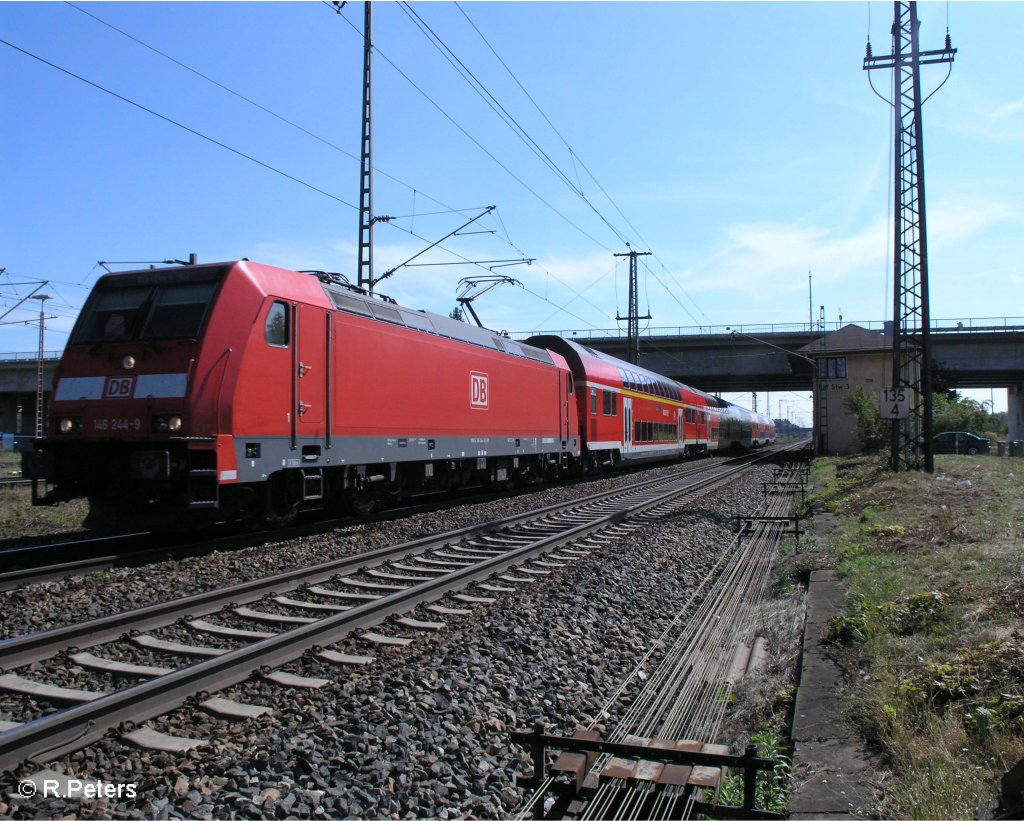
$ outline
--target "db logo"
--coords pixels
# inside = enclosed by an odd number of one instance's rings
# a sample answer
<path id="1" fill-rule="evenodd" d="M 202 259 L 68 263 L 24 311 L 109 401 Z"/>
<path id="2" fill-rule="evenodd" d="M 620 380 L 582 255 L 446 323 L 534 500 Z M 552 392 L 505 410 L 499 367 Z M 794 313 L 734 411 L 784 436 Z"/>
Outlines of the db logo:
<path id="1" fill-rule="evenodd" d="M 489 405 L 489 386 L 487 374 L 476 372 L 471 372 L 470 376 L 471 388 L 471 408 L 487 409 Z"/>
<path id="2" fill-rule="evenodd" d="M 108 377 L 105 392 L 105 398 L 130 398 L 133 392 L 134 380 L 134 376 L 128 377 Z"/>

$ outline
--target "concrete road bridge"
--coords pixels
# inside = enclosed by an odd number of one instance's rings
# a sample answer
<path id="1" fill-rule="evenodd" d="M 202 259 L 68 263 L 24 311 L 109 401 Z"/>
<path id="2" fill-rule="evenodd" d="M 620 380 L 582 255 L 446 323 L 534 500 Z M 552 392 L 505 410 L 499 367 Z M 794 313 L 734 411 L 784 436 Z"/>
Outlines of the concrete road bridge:
<path id="1" fill-rule="evenodd" d="M 884 340 L 885 322 L 859 322 L 851 323 L 827 323 L 823 329 L 802 324 L 751 325 L 696 327 L 649 328 L 640 336 L 640 365 L 679 381 L 710 392 L 811 390 L 814 366 L 803 357 L 814 353 L 807 349 L 821 342 L 822 336 L 852 324 L 875 332 Z M 932 356 L 941 377 L 952 388 L 1010 388 L 1024 383 L 1024 317 L 934 321 L 932 329 Z M 626 332 L 617 330 L 567 330 L 554 333 L 585 345 L 624 359 L 627 353 Z M 515 333 L 513 338 L 527 338 L 530 333 Z"/>

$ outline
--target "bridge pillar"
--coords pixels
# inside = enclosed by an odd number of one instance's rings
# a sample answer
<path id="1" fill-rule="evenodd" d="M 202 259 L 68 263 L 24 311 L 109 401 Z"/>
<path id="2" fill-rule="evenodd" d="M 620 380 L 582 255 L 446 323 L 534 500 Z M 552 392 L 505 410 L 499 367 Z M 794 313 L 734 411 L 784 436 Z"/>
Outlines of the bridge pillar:
<path id="1" fill-rule="evenodd" d="M 1008 404 L 1008 428 L 1007 441 L 1013 441 L 1024 440 L 1024 384 L 1018 383 L 1007 388 Z"/>

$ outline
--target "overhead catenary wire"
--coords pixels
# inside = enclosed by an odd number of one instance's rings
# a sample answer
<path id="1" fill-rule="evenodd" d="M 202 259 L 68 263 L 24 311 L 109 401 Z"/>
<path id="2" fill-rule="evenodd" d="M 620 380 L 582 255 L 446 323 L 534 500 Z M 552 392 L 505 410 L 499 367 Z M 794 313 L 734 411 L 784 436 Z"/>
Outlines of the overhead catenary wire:
<path id="1" fill-rule="evenodd" d="M 668 268 L 641 233 L 633 224 L 586 164 L 579 156 L 508 65 L 470 17 L 460 3 L 456 2 L 456 7 L 516 84 L 567 149 L 575 170 L 577 163 L 585 170 L 587 174 L 643 245 L 650 249 L 654 257 L 668 276 Z M 686 289 L 676 283 L 678 288 L 688 299 L 707 322 L 702 323 L 680 302 L 674 291 L 658 278 L 659 283 L 680 307 L 698 324 L 713 324 Z M 582 197 L 582 186 L 579 182 L 577 170 L 577 188 Z"/>
<path id="2" fill-rule="evenodd" d="M 579 156 L 504 60 L 468 15 L 460 2 L 455 2 L 456 7 L 502 66 L 560 140 L 568 151 L 577 175 L 577 189 L 582 197 L 582 185 L 578 180 L 577 164 L 585 170 L 587 174 L 637 236 L 644 244 L 649 246 L 632 223 L 605 189 L 583 160 Z M 620 238 L 624 242 L 626 238 Z"/>
<path id="3" fill-rule="evenodd" d="M 400 2 L 400 6 L 406 14 L 456 71 L 514 133 L 555 175 L 562 182 L 588 206 L 599 219 L 613 232 L 620 243 L 625 243 L 629 239 L 601 213 L 586 196 L 581 187 L 574 185 L 571 179 L 486 86 L 465 64 L 445 42 L 407 2 Z"/>
<path id="4" fill-rule="evenodd" d="M 178 121 L 89 79 L 8 41 L 0 37 L 0 43 L 18 52 L 117 99 L 242 158 L 350 208 L 358 211 L 358 206 L 313 184 L 308 182 Z"/>
<path id="5" fill-rule="evenodd" d="M 132 41 L 241 100 L 352 159 L 359 160 L 356 155 L 251 98 L 185 63 L 74 3 L 66 0 L 66 4 Z M 423 192 L 393 175 L 375 166 L 373 171 L 409 189 L 413 194 L 414 208 L 416 195 L 421 194 L 432 202 L 442 206 L 445 210 L 413 214 L 406 217 L 393 217 L 393 219 L 415 218 L 417 216 L 429 216 L 453 213 L 464 214 L 478 209 L 455 208 L 430 195 Z M 520 249 L 515 249 L 525 256 L 525 252 Z M 418 236 L 410 230 L 412 236 Z"/>
<path id="6" fill-rule="evenodd" d="M 65 0 L 66 4 L 121 35 L 235 97 L 336 151 L 358 162 L 360 158 L 355 154 L 273 110 L 259 102 L 233 89 L 227 85 L 150 44 L 69 0 Z M 417 191 L 412 185 L 374 165 L 374 172 L 412 191 L 415 195 Z M 469 209 L 454 208 L 420 190 L 421 195 L 446 209 L 443 213 L 463 213 Z"/>
<path id="7" fill-rule="evenodd" d="M 241 157 L 349 207 L 356 208 L 353 204 L 323 188 L 286 172 L 270 163 L 248 154 L 203 133 L 197 129 L 178 121 L 54 63 L 6 41 L 1 42 L 97 89 Z M 73 3 L 68 2 L 70 7 L 200 78 L 208 82 L 336 150 L 353 157 L 351 153 L 287 118 L 164 52 Z M 542 265 L 538 265 L 549 280 L 553 279 L 563 285 L 572 295 L 568 303 L 560 305 L 548 297 L 541 297 L 531 290 L 531 294 L 590 327 L 595 325 L 564 308 L 578 298 L 608 317 L 608 313 L 584 297 L 582 292 L 552 273 Z M 412 190 L 415 197 L 419 190 L 384 172 L 379 172 Z M 515 246 L 499 214 L 499 221 L 510 246 Z M 462 213 L 464 209 L 449 208 L 451 213 Z M 428 195 L 424 195 L 441 205 L 445 204 Z M 412 230 L 408 230 L 409 235 L 420 237 Z M 391 226 L 403 230 L 399 225 Z M 426 212 L 431 214 L 444 212 Z M 410 219 L 419 215 L 413 214 Z"/>
<path id="8" fill-rule="evenodd" d="M 480 142 L 402 69 L 377 46 L 373 45 L 373 51 L 398 73 L 418 93 L 461 133 L 513 179 L 556 215 L 584 236 L 611 253 L 611 249 L 572 220 L 543 197 Z M 341 17 L 357 34 L 362 35 L 352 22 L 342 15 Z"/>
<path id="9" fill-rule="evenodd" d="M 372 45 L 374 52 L 382 58 L 444 117 L 530 193 L 547 207 L 582 234 L 610 253 L 610 249 L 571 220 L 542 197 L 499 160 L 452 117 L 405 72 L 376 45 Z M 563 285 L 576 297 L 581 297 L 581 293 L 542 265 L 537 265 L 540 270 Z M 361 37 L 361 32 L 351 20 L 339 13 L 339 9 L 329 3 L 323 2 L 329 9 L 344 20 L 354 34 Z M 524 256 L 530 256 L 510 240 L 508 244 Z M 584 299 L 589 304 L 610 319 L 606 311 Z M 588 327 L 596 327 L 594 323 L 581 319 Z M 545 297 L 543 301 L 558 306 Z M 564 311 L 577 319 L 571 312 Z"/>
<path id="10" fill-rule="evenodd" d="M 269 163 L 252 156 L 125 96 L 6 40 L 0 38 L 0 43 L 68 76 L 109 95 L 138 109 L 264 168 L 348 207 L 358 210 L 358 206 L 315 185 L 277 168 Z M 412 231 L 391 223 L 384 223 L 424 241 L 430 241 Z M 570 311 L 564 311 L 569 315 L 589 325 L 593 325 Z M 446 248 L 440 248 L 464 260 L 468 259 Z M 487 270 L 483 265 L 481 270 Z M 548 300 L 544 301 L 553 304 Z"/>
<path id="11" fill-rule="evenodd" d="M 195 68 L 189 65 L 183 61 L 152 45 L 146 42 L 142 39 L 127 31 L 102 18 L 96 14 L 83 8 L 75 3 L 71 2 L 67 0 L 67 5 L 77 11 L 93 20 L 99 24 L 104 26 L 144 48 L 177 66 L 183 70 L 188 72 L 211 84 L 225 92 L 254 107 L 270 116 L 310 137 L 335 150 L 353 159 L 357 159 L 354 154 L 350 152 L 310 130 L 295 121 L 276 112 L 254 99 L 233 89 L 226 84 Z M 417 193 L 423 193 L 407 183 L 388 173 L 375 168 L 375 171 L 392 180 L 406 187 L 413 192 L 414 202 Z M 465 213 L 466 209 L 453 208 L 435 198 L 425 194 L 425 196 L 432 201 L 446 208 L 448 213 Z M 263 164 L 278 173 L 284 173 L 269 164 L 248 155 L 243 155 L 255 162 Z M 574 289 L 566 283 L 561 283 L 566 286 L 570 292 L 574 294 L 573 301 L 579 296 L 579 292 Z M 510 245 L 514 246 L 508 234 L 507 230 L 505 230 L 505 236 Z M 548 271 L 545 272 L 557 281 L 561 281 L 558 277 L 553 275 Z M 594 305 L 587 300 L 584 300 L 593 307 L 599 310 L 598 306 Z M 415 216 L 421 216 L 418 214 L 413 214 L 408 217 L 413 220 Z M 332 4 L 326 4 L 335 11 L 338 11 Z M 489 48 L 497 55 L 492 46 L 488 42 L 488 48 Z M 515 249 L 526 256 L 526 253 L 521 249 Z M 473 24 L 478 33 L 482 37 L 483 37 L 478 28 Z M 494 97 L 490 95 L 491 99 L 494 99 L 496 104 L 500 105 Z M 312 185 L 304 182 L 306 181 L 296 180 L 303 184 Z M 551 164 L 556 171 L 557 169 L 552 160 Z M 447 213 L 445 212 L 427 212 L 431 214 L 438 213 Z M 580 159 L 580 163 L 585 168 L 586 168 L 585 164 Z M 224 146 L 229 150 L 235 150 L 228 146 Z M 586 169 L 588 174 L 593 178 L 593 175 Z M 595 184 L 596 182 L 600 188 L 600 183 L 595 179 Z M 460 9 L 460 11 L 465 17 L 465 12 Z M 550 124 L 550 119 L 544 115 L 547 120 Z M 449 49 L 448 51 L 454 56 L 454 53 Z M 559 138 L 564 141 L 564 137 L 563 139 L 559 133 Z M 320 190 L 317 186 L 311 186 L 316 189 Z M 525 132 L 521 129 L 520 130 L 525 136 Z M 674 294 L 672 294 L 673 298 L 677 299 Z M 573 161 L 575 167 L 576 158 Z M 162 116 L 155 112 L 154 113 L 158 116 Z M 617 211 L 618 209 L 621 215 L 621 212 L 616 205 Z M 506 70 L 509 70 L 506 63 Z M 351 206 L 351 203 L 344 203 Z M 536 145 L 535 140 L 532 144 Z M 504 229 L 504 223 L 502 222 L 502 225 Z M 243 152 L 235 152 L 239 154 Z M 548 304 L 556 304 L 550 302 Z M 590 325 L 593 323 L 585 323 Z M 535 106 L 537 104 L 533 101 Z M 345 17 L 344 19 L 349 22 Z M 518 84 L 522 87 L 521 83 Z M 455 59 L 459 59 L 456 56 Z M 176 123 L 174 123 L 180 125 L 182 124 Z M 423 214 L 424 216 L 428 214 Z"/>

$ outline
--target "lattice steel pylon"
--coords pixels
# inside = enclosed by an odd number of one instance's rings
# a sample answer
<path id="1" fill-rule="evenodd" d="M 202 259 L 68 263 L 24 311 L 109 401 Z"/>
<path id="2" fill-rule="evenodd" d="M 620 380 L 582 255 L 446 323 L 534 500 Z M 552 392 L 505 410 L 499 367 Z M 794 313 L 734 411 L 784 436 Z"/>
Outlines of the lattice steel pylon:
<path id="1" fill-rule="evenodd" d="M 368 0 L 364 4 L 364 49 L 363 72 L 361 151 L 360 196 L 358 256 L 357 267 L 357 282 L 359 287 L 364 287 L 372 294 L 374 286 L 373 269 L 373 234 L 372 157 L 372 3 Z"/>
<path id="2" fill-rule="evenodd" d="M 863 65 L 864 70 L 891 68 L 894 72 L 894 207 L 893 360 L 892 389 L 905 391 L 909 402 L 909 413 L 905 419 L 894 419 L 891 438 L 891 463 L 894 470 L 909 469 L 933 471 L 930 320 L 929 311 L 928 270 L 920 65 L 953 62 L 954 50 L 947 30 L 944 49 L 922 52 L 919 48 L 919 22 L 916 2 L 900 2 L 894 2 L 893 45 L 891 55 L 873 57 L 869 39 Z"/>
<path id="3" fill-rule="evenodd" d="M 651 319 L 650 313 L 640 317 L 638 310 L 638 294 L 637 257 L 642 256 L 648 256 L 652 252 L 638 252 L 631 249 L 628 253 L 614 254 L 615 257 L 629 257 L 630 261 L 629 278 L 629 308 L 627 317 L 616 316 L 617 321 L 627 320 L 627 361 L 639 366 L 639 321 L 643 319 Z"/>

